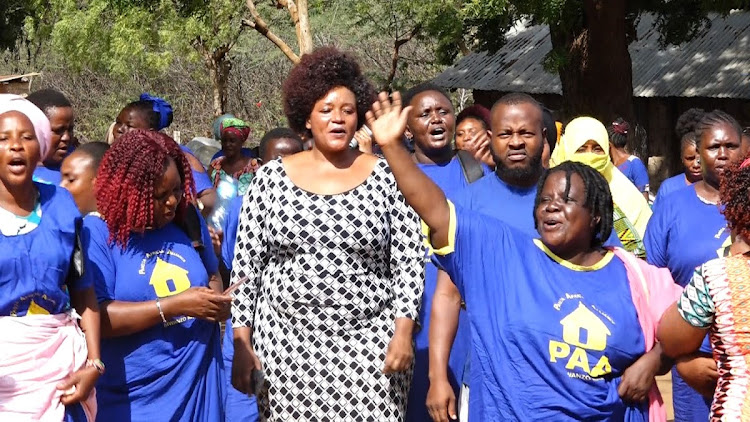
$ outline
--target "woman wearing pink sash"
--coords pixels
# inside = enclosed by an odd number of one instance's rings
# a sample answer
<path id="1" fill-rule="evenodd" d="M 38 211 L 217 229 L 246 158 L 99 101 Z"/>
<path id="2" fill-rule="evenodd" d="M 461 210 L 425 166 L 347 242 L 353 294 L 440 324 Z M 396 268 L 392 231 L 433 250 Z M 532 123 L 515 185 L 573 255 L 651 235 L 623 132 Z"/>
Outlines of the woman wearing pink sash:
<path id="1" fill-rule="evenodd" d="M 94 386 L 104 366 L 99 357 L 99 316 L 93 286 L 78 281 L 82 273 L 81 252 L 77 248 L 77 227 L 80 223 L 80 215 L 71 195 L 62 188 L 34 182 L 32 176 L 36 165 L 49 148 L 50 124 L 41 110 L 21 97 L 5 94 L 0 96 L 0 334 L 0 421 L 94 421 L 96 411 Z"/>

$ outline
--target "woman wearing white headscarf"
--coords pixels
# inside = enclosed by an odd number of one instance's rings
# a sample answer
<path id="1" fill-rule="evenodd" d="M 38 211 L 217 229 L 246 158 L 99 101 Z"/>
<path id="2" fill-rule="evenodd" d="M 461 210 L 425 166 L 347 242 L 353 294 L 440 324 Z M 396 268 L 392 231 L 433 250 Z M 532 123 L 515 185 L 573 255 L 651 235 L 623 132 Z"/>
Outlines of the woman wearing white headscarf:
<path id="1" fill-rule="evenodd" d="M 50 124 L 43 112 L 28 101 L 17 95 L 0 95 L 0 334 L 0 420 L 93 421 L 97 412 L 93 388 L 104 367 L 99 354 L 99 314 L 93 287 L 80 281 L 82 270 L 77 234 L 80 215 L 71 194 L 59 187 L 35 182 L 31 178 L 37 164 L 49 149 Z"/>

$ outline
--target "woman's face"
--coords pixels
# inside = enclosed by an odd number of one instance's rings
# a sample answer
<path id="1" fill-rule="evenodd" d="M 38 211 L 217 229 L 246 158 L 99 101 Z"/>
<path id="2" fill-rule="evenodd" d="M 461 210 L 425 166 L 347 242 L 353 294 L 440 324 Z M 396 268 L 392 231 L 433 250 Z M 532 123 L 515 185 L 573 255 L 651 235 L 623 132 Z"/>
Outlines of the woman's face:
<path id="1" fill-rule="evenodd" d="M 167 163 L 165 170 L 160 180 L 158 180 L 154 187 L 153 209 L 154 213 L 153 219 L 155 228 L 160 228 L 171 222 L 175 217 L 177 208 L 183 196 L 183 187 L 179 172 L 174 161 L 170 158 Z"/>
<path id="2" fill-rule="evenodd" d="M 68 190 L 72 195 L 81 213 L 85 214 L 96 211 L 96 196 L 94 190 L 94 186 L 96 178 L 96 174 L 93 168 L 92 158 L 88 155 L 84 153 L 76 151 L 64 159 L 61 166 L 61 174 L 62 178 L 60 186 Z"/>
<path id="3" fill-rule="evenodd" d="M 42 158 L 47 165 L 59 165 L 65 157 L 75 140 L 73 132 L 74 130 L 74 115 L 72 107 L 53 107 L 46 112 L 47 116 L 50 122 L 51 129 L 50 150 L 46 156 Z"/>
<path id="4" fill-rule="evenodd" d="M 567 184 L 565 172 L 553 170 L 546 180 L 540 194 L 540 202 L 535 211 L 538 232 L 543 243 L 558 256 L 565 257 L 590 250 L 599 217 L 593 216 L 591 212 L 585 205 L 585 190 L 583 180 L 578 174 L 573 173 L 570 178 L 570 185 L 567 197 L 565 193 Z"/>
<path id="5" fill-rule="evenodd" d="M 337 87 L 332 89 L 322 98 L 315 103 L 306 124 L 307 129 L 312 133 L 313 143 L 316 149 L 332 152 L 346 151 L 349 147 L 349 143 L 354 136 L 358 123 L 356 99 L 355 94 L 346 87 Z"/>
<path id="6" fill-rule="evenodd" d="M 681 154 L 681 158 L 687 180 L 692 183 L 694 183 L 702 179 L 702 175 L 700 161 L 698 151 L 696 145 L 688 142 L 682 149 Z"/>
<path id="7" fill-rule="evenodd" d="M 151 130 L 149 119 L 140 111 L 134 108 L 126 107 L 118 114 L 113 131 L 113 136 L 116 141 L 123 135 L 129 131 L 135 129 Z"/>
<path id="8" fill-rule="evenodd" d="M 227 159 L 234 159 L 241 156 L 242 152 L 242 147 L 244 143 L 244 139 L 240 135 L 235 132 L 227 131 L 222 134 L 221 141 L 221 147 L 224 154 Z"/>
<path id="9" fill-rule="evenodd" d="M 736 162 L 741 159 L 740 137 L 736 130 L 730 125 L 726 123 L 718 123 L 703 132 L 699 141 L 699 153 L 703 179 L 706 183 L 718 189 L 720 176 L 728 165 Z"/>
<path id="10" fill-rule="evenodd" d="M 606 153 L 602 147 L 602 146 L 598 144 L 595 140 L 589 140 L 576 150 L 576 153 L 591 153 L 599 155 L 606 155 Z"/>
<path id="11" fill-rule="evenodd" d="M 17 111 L 10 111 L 0 115 L 0 181 L 7 189 L 12 186 L 22 186 L 30 182 L 37 163 L 40 159 L 40 150 L 33 124 L 27 116 Z"/>
<path id="12" fill-rule="evenodd" d="M 464 145 L 466 141 L 473 138 L 478 133 L 487 131 L 482 122 L 474 118 L 469 117 L 461 121 L 456 127 L 456 133 L 455 137 L 457 149 L 464 149 Z"/>
<path id="13" fill-rule="evenodd" d="M 454 135 L 455 125 L 455 114 L 451 102 L 442 93 L 435 91 L 425 91 L 414 96 L 409 104 L 413 107 L 407 119 L 407 131 L 413 138 L 417 147 L 422 151 L 436 151 L 449 147 Z"/>

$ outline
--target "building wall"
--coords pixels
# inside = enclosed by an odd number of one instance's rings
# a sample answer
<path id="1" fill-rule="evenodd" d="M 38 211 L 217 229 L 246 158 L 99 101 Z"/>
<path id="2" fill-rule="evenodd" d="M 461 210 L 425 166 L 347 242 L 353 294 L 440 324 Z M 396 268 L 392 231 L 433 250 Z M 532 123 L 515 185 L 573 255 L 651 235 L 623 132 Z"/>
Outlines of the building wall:
<path id="1" fill-rule="evenodd" d="M 16 80 L 12 81 L 0 83 L 0 93 L 7 93 L 25 96 L 29 94 L 30 82 L 27 80 Z"/>

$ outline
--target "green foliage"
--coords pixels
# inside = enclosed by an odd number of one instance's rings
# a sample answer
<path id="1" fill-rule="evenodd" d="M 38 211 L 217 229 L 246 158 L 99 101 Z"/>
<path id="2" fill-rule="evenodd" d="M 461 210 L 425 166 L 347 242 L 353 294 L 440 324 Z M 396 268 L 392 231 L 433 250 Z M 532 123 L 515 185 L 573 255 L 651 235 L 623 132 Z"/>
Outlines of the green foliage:
<path id="1" fill-rule="evenodd" d="M 149 8 L 131 7 L 124 7 L 119 3 L 106 0 L 87 0 L 82 7 L 76 0 L 52 0 L 52 4 L 59 18 L 52 31 L 52 44 L 66 59 L 69 66 L 75 70 L 89 69 L 121 76 L 131 75 L 134 69 L 155 74 L 167 68 L 173 58 L 174 51 L 169 48 L 179 35 L 176 30 L 174 9 L 168 0 L 153 3 Z"/>
<path id="2" fill-rule="evenodd" d="M 23 31 L 24 22 L 27 16 L 34 12 L 31 2 L 22 0 L 3 0 L 0 4 L 0 50 L 14 50 Z"/>
<path id="3" fill-rule="evenodd" d="M 191 44 L 198 39 L 209 50 L 232 43 L 241 31 L 240 21 L 244 12 L 244 3 L 231 0 L 84 0 L 50 0 L 58 18 L 51 33 L 53 46 L 64 55 L 72 68 L 77 70 L 88 69 L 124 77 L 137 71 L 156 75 L 165 71 L 178 54 L 197 58 Z"/>

